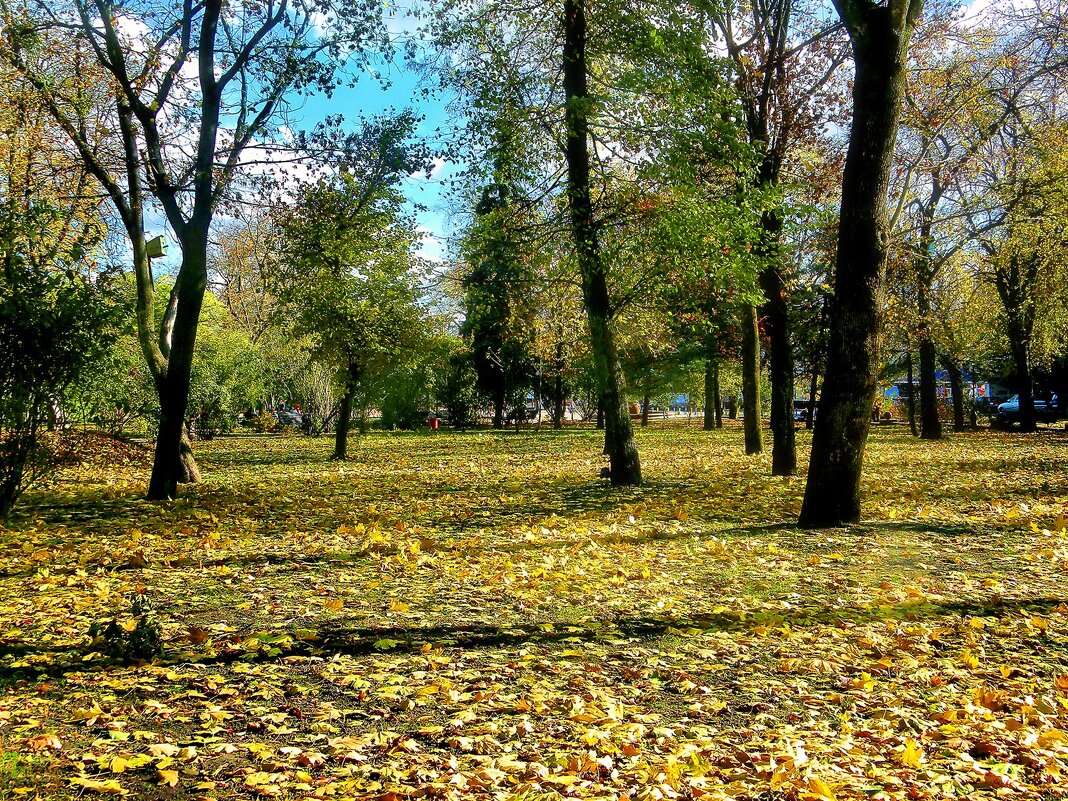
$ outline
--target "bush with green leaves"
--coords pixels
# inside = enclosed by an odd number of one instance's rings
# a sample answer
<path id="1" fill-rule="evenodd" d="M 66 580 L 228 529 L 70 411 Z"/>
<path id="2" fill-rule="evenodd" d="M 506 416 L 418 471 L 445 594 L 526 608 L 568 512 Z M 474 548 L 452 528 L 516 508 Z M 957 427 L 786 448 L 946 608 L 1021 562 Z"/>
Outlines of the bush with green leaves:
<path id="1" fill-rule="evenodd" d="M 242 411 L 255 407 L 263 397 L 265 371 L 258 353 L 245 332 L 236 326 L 229 311 L 211 294 L 205 296 L 192 369 L 192 382 L 187 415 L 197 436 L 209 438 L 217 434 L 230 432 L 237 426 L 238 418 Z"/>
<path id="2" fill-rule="evenodd" d="M 23 490 L 50 470 L 54 462 L 40 440 L 40 429 L 55 418 L 55 408 L 62 396 L 110 346 L 115 330 L 114 297 L 104 279 L 92 282 L 72 271 L 38 268 L 21 259 L 18 250 L 8 250 L 0 277 L 0 518 L 7 516 Z"/>
<path id="3" fill-rule="evenodd" d="M 454 428 L 464 429 L 473 426 L 477 423 L 480 410 L 485 403 L 485 399 L 478 389 L 478 375 L 474 365 L 471 351 L 465 348 L 453 350 L 444 369 L 439 373 L 435 382 L 435 400 L 444 411 L 447 419 Z"/>
<path id="4" fill-rule="evenodd" d="M 187 419 L 197 436 L 208 437 L 234 430 L 241 413 L 262 404 L 265 393 L 265 374 L 264 357 L 218 299 L 210 294 L 204 297 L 192 370 Z M 120 334 L 92 363 L 66 394 L 65 406 L 79 422 L 92 423 L 116 435 L 128 430 L 146 433 L 158 424 L 159 400 L 136 339 L 133 320 L 128 308 L 131 304 L 132 288 L 127 280 L 120 288 L 127 300 Z"/>
<path id="5" fill-rule="evenodd" d="M 391 372 L 383 383 L 381 403 L 382 425 L 385 429 L 418 429 L 426 424 L 427 413 L 434 404 L 434 391 L 439 377 L 449 369 L 450 355 L 462 344 L 453 336 L 441 334 L 427 337 L 425 345 Z"/>

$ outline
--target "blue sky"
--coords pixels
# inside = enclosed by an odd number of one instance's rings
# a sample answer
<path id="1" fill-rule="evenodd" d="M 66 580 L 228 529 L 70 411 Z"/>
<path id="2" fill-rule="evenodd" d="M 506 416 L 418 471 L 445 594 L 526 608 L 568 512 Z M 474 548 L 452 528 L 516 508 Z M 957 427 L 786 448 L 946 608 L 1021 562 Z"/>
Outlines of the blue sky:
<path id="1" fill-rule="evenodd" d="M 422 81 L 414 68 L 405 64 L 398 58 L 397 63 L 381 66 L 384 83 L 368 76 L 355 87 L 337 89 L 330 100 L 319 95 L 308 100 L 298 121 L 304 129 L 309 129 L 328 115 L 342 114 L 356 130 L 362 119 L 394 110 L 413 109 L 424 118 L 417 133 L 438 156 L 432 176 L 428 179 L 425 175 L 413 176 L 406 182 L 405 193 L 413 205 L 424 207 L 416 212 L 419 227 L 424 236 L 422 254 L 435 259 L 447 258 L 447 238 L 455 232 L 445 205 L 447 181 L 455 172 L 455 166 L 440 157 L 444 140 L 442 132 L 456 123 L 446 108 L 448 97 L 434 91 L 428 98 L 422 88 L 434 89 L 426 81 Z M 394 33 L 406 35 L 414 31 L 415 21 L 410 17 L 402 17 L 392 22 L 389 27 Z"/>
<path id="2" fill-rule="evenodd" d="M 432 87 L 419 77 L 415 68 L 398 57 L 393 64 L 387 64 L 383 61 L 375 66 L 381 71 L 381 80 L 367 74 L 353 87 L 340 87 L 329 97 L 317 95 L 299 101 L 299 107 L 286 122 L 287 128 L 310 131 L 328 115 L 341 115 L 354 132 L 365 119 L 393 111 L 398 112 L 411 108 L 423 118 L 417 133 L 435 156 L 435 168 L 429 178 L 424 174 L 413 175 L 406 180 L 404 190 L 415 212 L 418 228 L 423 237 L 420 254 L 435 260 L 448 259 L 448 240 L 457 230 L 445 205 L 449 177 L 455 174 L 457 168 L 440 157 L 445 139 L 441 132 L 456 124 L 446 108 L 448 97 L 439 91 L 428 94 L 423 89 Z M 153 205 L 146 209 L 146 226 L 149 238 L 163 232 L 168 241 L 166 257 L 156 262 L 155 269 L 160 274 L 176 271 L 181 263 L 181 252 L 160 209 Z M 416 32 L 417 21 L 408 16 L 399 16 L 388 23 L 391 33 L 398 37 L 409 37 Z M 216 214 L 216 226 L 226 220 L 228 215 Z"/>

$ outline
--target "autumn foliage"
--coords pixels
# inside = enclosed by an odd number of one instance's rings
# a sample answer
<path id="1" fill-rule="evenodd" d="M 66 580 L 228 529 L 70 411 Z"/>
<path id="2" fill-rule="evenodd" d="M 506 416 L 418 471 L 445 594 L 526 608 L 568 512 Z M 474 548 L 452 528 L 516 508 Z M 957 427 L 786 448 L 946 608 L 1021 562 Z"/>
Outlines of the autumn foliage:
<path id="1" fill-rule="evenodd" d="M 675 425 L 639 431 L 648 471 L 645 486 L 621 490 L 593 480 L 584 455 L 598 450 L 598 432 L 373 434 L 360 439 L 350 462 L 330 463 L 325 440 L 275 437 L 229 438 L 202 445 L 207 480 L 169 506 L 143 502 L 146 453 L 134 448 L 96 448 L 49 486 L 32 492 L 0 533 L 0 749 L 0 796 L 29 798 L 377 798 L 906 799 L 1059 797 L 1068 760 L 1068 606 L 1064 600 L 1068 495 L 1063 465 L 1068 440 L 1055 430 L 1030 436 L 985 432 L 920 443 L 895 427 L 874 430 L 867 485 L 869 518 L 854 528 L 812 533 L 793 528 L 803 482 L 771 478 L 762 460 L 742 457 L 737 426 L 710 433 Z M 118 649 L 103 634 L 109 623 L 122 643 L 158 626 L 164 653 L 153 658 Z"/>

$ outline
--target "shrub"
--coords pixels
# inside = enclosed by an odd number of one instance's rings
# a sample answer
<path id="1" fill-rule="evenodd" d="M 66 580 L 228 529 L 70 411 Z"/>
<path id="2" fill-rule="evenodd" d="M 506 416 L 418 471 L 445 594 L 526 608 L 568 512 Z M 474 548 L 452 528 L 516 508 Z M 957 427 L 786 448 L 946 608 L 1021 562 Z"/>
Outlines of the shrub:
<path id="1" fill-rule="evenodd" d="M 18 262 L 17 254 L 9 254 L 7 269 L 0 276 L 0 518 L 6 517 L 23 491 L 50 470 L 55 462 L 40 441 L 40 429 L 55 421 L 57 404 L 66 389 L 109 347 L 114 335 L 115 306 L 105 283 L 93 284 L 71 272 L 34 268 Z"/>

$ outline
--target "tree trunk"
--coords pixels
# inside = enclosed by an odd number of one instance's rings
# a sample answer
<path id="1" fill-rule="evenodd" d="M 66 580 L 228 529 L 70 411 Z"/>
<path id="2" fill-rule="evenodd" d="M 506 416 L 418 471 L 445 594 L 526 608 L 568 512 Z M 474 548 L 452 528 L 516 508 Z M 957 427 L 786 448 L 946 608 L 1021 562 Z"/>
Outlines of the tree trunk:
<path id="1" fill-rule="evenodd" d="M 494 400 L 494 413 L 492 425 L 494 429 L 503 429 L 505 421 L 505 401 L 503 391 L 496 393 Z"/>
<path id="2" fill-rule="evenodd" d="M 738 410 L 737 403 L 737 397 L 732 393 L 728 396 L 727 405 L 728 419 L 735 420 L 737 419 L 737 414 Z"/>
<path id="3" fill-rule="evenodd" d="M 807 416 L 805 426 L 807 430 L 811 430 L 814 425 L 815 414 L 817 405 L 819 385 L 818 381 L 819 375 L 818 365 L 814 359 L 810 381 L 807 411 Z"/>
<path id="4" fill-rule="evenodd" d="M 189 226 L 181 240 L 183 260 L 175 285 L 176 306 L 165 372 L 156 383 L 160 396 L 160 422 L 147 498 L 151 500 L 163 500 L 176 498 L 178 482 L 185 476 L 199 476 L 193 461 L 192 470 L 185 470 L 193 460 L 187 439 L 184 458 L 182 441 L 185 434 L 185 420 L 191 381 L 191 370 L 199 318 L 207 283 L 207 228 Z"/>
<path id="5" fill-rule="evenodd" d="M 936 440 L 942 438 L 942 427 L 939 415 L 937 387 L 935 344 L 930 338 L 924 338 L 919 341 L 920 371 L 920 438 Z"/>
<path id="6" fill-rule="evenodd" d="M 715 420 L 715 427 L 720 430 L 723 426 L 723 405 L 720 386 L 720 366 L 717 359 L 713 365 L 713 392 Z"/>
<path id="7" fill-rule="evenodd" d="M 603 430 L 605 427 L 604 408 L 602 403 L 598 403 L 597 407 L 595 425 L 595 430 Z"/>
<path id="8" fill-rule="evenodd" d="M 1018 335 L 1010 337 L 1010 350 L 1013 358 L 1018 391 L 1019 405 L 1018 418 L 1021 432 L 1031 433 L 1037 431 L 1037 419 L 1034 406 L 1034 389 L 1032 372 L 1030 362 L 1029 343 Z"/>
<path id="9" fill-rule="evenodd" d="M 1030 360 L 1030 346 L 1034 330 L 1035 315 L 1034 292 L 1040 264 L 1038 258 L 1027 258 L 1011 254 L 1007 261 L 995 270 L 995 283 L 1005 314 L 1005 331 L 1013 361 L 1019 401 L 1018 415 L 1021 432 L 1033 432 L 1038 429 L 1034 406 L 1033 378 Z"/>
<path id="10" fill-rule="evenodd" d="M 764 224 L 765 237 L 775 237 L 775 246 L 766 248 L 776 257 L 776 263 L 762 271 L 759 282 L 767 300 L 763 307 L 766 332 L 769 340 L 770 370 L 770 424 L 772 432 L 772 475 L 791 476 L 796 472 L 796 453 L 793 412 L 794 388 L 794 364 L 790 332 L 786 286 L 781 271 L 777 245 L 778 231 L 781 226 L 777 216 L 766 212 Z"/>
<path id="11" fill-rule="evenodd" d="M 130 107 L 120 100 L 117 104 L 119 126 L 122 135 L 129 192 L 129 205 L 120 213 L 131 244 L 136 286 L 135 314 L 138 342 L 152 378 L 161 410 L 161 429 L 157 432 L 156 449 L 147 497 L 151 500 L 164 500 L 177 496 L 177 483 L 194 483 L 200 481 L 200 474 L 184 422 L 185 413 L 188 402 L 188 387 L 184 403 L 179 401 L 167 376 L 179 301 L 183 293 L 187 303 L 196 300 L 198 317 L 204 291 L 197 292 L 197 279 L 183 269 L 169 296 L 161 327 L 157 333 L 154 306 L 154 286 L 143 221 L 140 170 L 137 166 L 136 128 Z M 181 421 L 178 426 L 168 426 L 168 432 L 162 435 L 162 417 L 165 406 L 169 418 L 178 413 Z M 161 458 L 159 451 L 161 442 L 165 442 L 166 457 Z M 165 467 L 163 458 L 174 458 L 171 468 Z M 190 262 L 189 272 L 196 272 L 196 259 Z M 188 331 L 182 331 L 181 338 L 188 337 Z"/>
<path id="12" fill-rule="evenodd" d="M 762 453 L 761 419 L 760 370 L 759 335 L 756 308 L 748 304 L 742 306 L 741 315 L 742 343 L 742 364 L 744 435 L 746 455 L 752 455 Z"/>
<path id="13" fill-rule="evenodd" d="M 932 338 L 929 325 L 930 305 L 927 283 L 922 278 L 918 283 L 918 310 L 920 318 L 919 338 L 920 374 L 920 436 L 924 439 L 939 439 L 943 436 L 938 408 L 935 343 Z"/>
<path id="14" fill-rule="evenodd" d="M 886 262 L 890 233 L 886 201 L 906 69 L 908 38 L 921 10 L 922 0 L 889 0 L 885 6 L 865 0 L 834 0 L 851 38 L 855 67 L 852 126 L 843 176 L 840 220 L 827 363 L 812 446 L 809 472 L 799 525 L 824 528 L 858 521 L 861 513 L 861 479 L 864 453 L 877 388 Z"/>
<path id="15" fill-rule="evenodd" d="M 907 402 L 907 412 L 911 434 L 915 437 L 919 435 L 917 424 L 916 406 L 913 361 L 911 351 L 912 350 L 906 349 L 906 363 L 907 379 L 909 391 Z"/>
<path id="16" fill-rule="evenodd" d="M 650 397 L 648 393 L 645 393 L 642 401 L 641 422 L 641 427 L 644 428 L 648 427 L 649 419 L 649 411 Z"/>
<path id="17" fill-rule="evenodd" d="M 563 387 L 563 377 L 559 375 L 555 378 L 554 393 L 553 424 L 554 429 L 559 430 L 563 428 L 563 424 L 565 408 L 565 401 Z"/>
<path id="18" fill-rule="evenodd" d="M 347 450 L 348 436 L 351 423 L 351 419 L 354 391 L 350 384 L 346 384 L 341 400 L 335 431 L 335 446 L 332 460 L 347 460 Z"/>
<path id="19" fill-rule="evenodd" d="M 965 399 L 962 368 L 949 357 L 943 357 L 943 364 L 949 376 L 952 398 L 954 431 L 961 432 L 967 430 L 965 418 Z"/>
<path id="20" fill-rule="evenodd" d="M 716 363 L 714 359 L 706 358 L 704 376 L 704 403 L 703 428 L 707 431 L 713 430 L 716 426 L 716 410 L 715 406 L 716 400 Z"/>
<path id="21" fill-rule="evenodd" d="M 600 249 L 590 190 L 589 128 L 587 115 L 590 98 L 587 85 L 585 0 L 564 0 L 564 20 L 563 80 L 566 130 L 565 151 L 568 179 L 567 196 L 585 307 L 591 336 L 591 343 L 603 402 L 610 480 L 613 485 L 637 485 L 641 483 L 640 462 L 622 389 L 622 377 L 612 324 L 612 309 L 605 270 Z"/>

